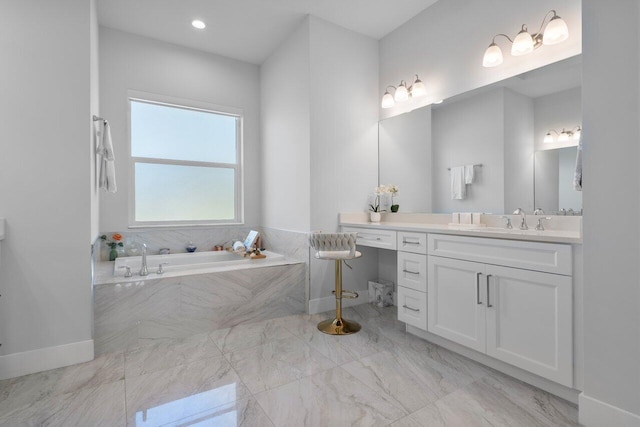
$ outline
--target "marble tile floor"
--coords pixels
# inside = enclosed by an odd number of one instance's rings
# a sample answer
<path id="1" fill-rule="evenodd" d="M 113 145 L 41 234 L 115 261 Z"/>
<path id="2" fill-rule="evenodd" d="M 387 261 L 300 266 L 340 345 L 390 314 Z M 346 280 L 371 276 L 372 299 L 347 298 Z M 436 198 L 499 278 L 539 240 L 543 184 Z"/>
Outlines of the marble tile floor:
<path id="1" fill-rule="evenodd" d="M 103 355 L 90 362 L 8 380 L 0 381 L 0 426 L 360 426 L 577 426 L 577 408 L 572 404 L 404 332 L 404 324 L 395 320 L 395 308 L 380 309 L 370 304 L 345 309 L 345 317 L 361 322 L 363 329 L 359 334 L 341 337 L 327 336 L 316 330 L 316 323 L 330 315 L 295 315 L 218 330 L 178 339 L 169 339 L 123 351 Z"/>

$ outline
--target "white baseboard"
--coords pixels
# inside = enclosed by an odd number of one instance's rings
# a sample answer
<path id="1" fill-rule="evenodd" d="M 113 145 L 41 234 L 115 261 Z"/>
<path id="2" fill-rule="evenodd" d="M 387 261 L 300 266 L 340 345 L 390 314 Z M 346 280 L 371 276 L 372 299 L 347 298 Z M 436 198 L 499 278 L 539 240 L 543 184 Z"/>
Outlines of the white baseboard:
<path id="1" fill-rule="evenodd" d="M 87 340 L 68 344 L 29 351 L 0 356 L 0 380 L 7 379 L 39 372 L 62 367 L 93 360 L 94 356 L 94 344 L 93 340 Z"/>
<path id="2" fill-rule="evenodd" d="M 628 427 L 640 427 L 640 415 L 638 415 L 588 396 L 584 392 L 579 395 L 579 420 L 580 424 L 586 427 L 605 426 Z"/>
<path id="3" fill-rule="evenodd" d="M 309 314 L 315 314 L 333 310 L 335 310 L 335 296 L 329 296 L 327 297 L 313 299 L 309 301 Z M 342 303 L 343 308 L 354 306 L 367 303 L 367 290 L 357 290 L 360 296 L 356 299 L 347 299 L 343 298 Z"/>

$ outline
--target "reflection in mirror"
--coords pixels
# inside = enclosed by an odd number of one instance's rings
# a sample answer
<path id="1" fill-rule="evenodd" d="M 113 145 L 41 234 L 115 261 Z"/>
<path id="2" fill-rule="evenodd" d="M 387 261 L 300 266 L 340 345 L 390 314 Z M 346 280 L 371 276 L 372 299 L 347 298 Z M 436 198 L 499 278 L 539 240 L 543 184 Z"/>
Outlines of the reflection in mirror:
<path id="1" fill-rule="evenodd" d="M 582 191 L 575 191 L 573 182 L 577 152 L 577 146 L 535 152 L 535 200 L 536 206 L 544 206 L 545 214 L 579 214 L 582 209 Z"/>
<path id="2" fill-rule="evenodd" d="M 571 129 L 581 124 L 581 56 L 576 56 L 448 99 L 442 104 L 429 106 L 379 122 L 379 184 L 397 184 L 400 188 L 398 200 L 401 212 L 430 212 L 439 213 L 460 212 L 511 213 L 519 207 L 530 213 L 539 206 L 548 213 L 562 209 L 556 196 L 560 190 L 556 189 L 548 196 L 543 194 L 545 186 L 535 187 L 534 152 L 563 148 L 567 143 L 543 143 L 544 137 L 550 129 Z M 453 197 L 451 168 L 482 164 L 481 168 L 476 167 L 473 182 L 465 185 L 464 198 Z M 572 202 L 572 209 L 579 211 L 578 205 Z"/>

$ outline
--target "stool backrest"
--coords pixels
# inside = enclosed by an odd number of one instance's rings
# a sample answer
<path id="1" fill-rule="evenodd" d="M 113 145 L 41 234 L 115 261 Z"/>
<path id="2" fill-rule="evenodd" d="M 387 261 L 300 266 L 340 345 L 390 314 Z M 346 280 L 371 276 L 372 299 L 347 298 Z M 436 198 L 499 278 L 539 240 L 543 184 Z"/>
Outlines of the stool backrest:
<path id="1" fill-rule="evenodd" d="M 342 252 L 349 251 L 349 257 L 351 258 L 355 257 L 357 233 L 323 233 L 313 232 L 309 238 L 309 243 L 312 248 L 316 250 L 317 255 L 321 252 Z"/>

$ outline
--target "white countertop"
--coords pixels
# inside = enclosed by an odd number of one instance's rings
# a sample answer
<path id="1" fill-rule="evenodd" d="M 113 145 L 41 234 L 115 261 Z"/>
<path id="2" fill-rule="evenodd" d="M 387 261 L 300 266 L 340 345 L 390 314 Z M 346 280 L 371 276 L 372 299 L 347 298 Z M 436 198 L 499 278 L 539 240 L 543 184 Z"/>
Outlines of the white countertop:
<path id="1" fill-rule="evenodd" d="M 383 215 L 383 220 L 379 223 L 372 223 L 367 220 L 368 214 L 340 214 L 340 225 L 383 230 L 409 231 L 456 235 L 517 240 L 555 243 L 582 244 L 581 217 L 553 217 L 559 229 L 555 229 L 549 226 L 543 231 L 535 231 L 535 216 L 527 216 L 530 230 L 519 230 L 517 221 L 513 221 L 513 229 L 491 225 L 481 227 L 475 226 L 449 225 L 442 221 L 447 221 L 450 215 L 430 214 L 389 214 Z M 496 218 L 487 218 L 488 222 L 497 223 Z M 491 215 L 495 217 L 499 219 L 500 215 Z M 573 221 L 577 224 L 572 224 L 568 222 Z M 510 218 L 517 218 L 511 214 Z M 396 217 L 400 221 L 393 221 Z M 436 223 L 429 223 L 430 220 Z"/>

